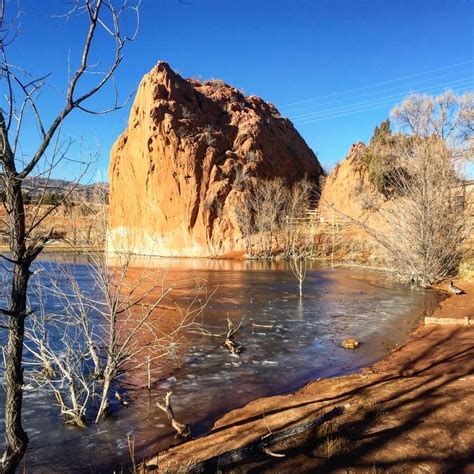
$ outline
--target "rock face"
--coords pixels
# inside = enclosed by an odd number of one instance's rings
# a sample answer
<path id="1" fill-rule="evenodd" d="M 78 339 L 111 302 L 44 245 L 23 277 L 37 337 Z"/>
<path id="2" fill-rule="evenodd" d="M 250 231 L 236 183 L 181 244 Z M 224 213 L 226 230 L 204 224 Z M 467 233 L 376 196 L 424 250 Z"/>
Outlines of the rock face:
<path id="1" fill-rule="evenodd" d="M 367 223 L 372 221 L 374 216 L 374 209 L 378 208 L 382 203 L 381 195 L 376 190 L 373 185 L 369 182 L 367 170 L 363 160 L 363 157 L 366 147 L 364 143 L 361 142 L 353 144 L 347 157 L 335 167 L 334 171 L 327 177 L 320 199 L 320 207 L 322 214 L 329 213 L 332 208 L 356 220 Z"/>
<path id="2" fill-rule="evenodd" d="M 219 255 L 243 249 L 242 237 L 234 211 L 242 201 L 245 181 L 283 177 L 289 185 L 305 177 L 316 182 L 323 173 L 318 160 L 288 119 L 282 117 L 274 106 L 255 96 L 246 97 L 235 88 L 216 80 L 202 82 L 191 79 L 184 79 L 162 61 L 141 81 L 130 115 L 128 127 L 112 147 L 110 167 L 110 204 L 108 250 L 167 256 L 200 256 Z"/>

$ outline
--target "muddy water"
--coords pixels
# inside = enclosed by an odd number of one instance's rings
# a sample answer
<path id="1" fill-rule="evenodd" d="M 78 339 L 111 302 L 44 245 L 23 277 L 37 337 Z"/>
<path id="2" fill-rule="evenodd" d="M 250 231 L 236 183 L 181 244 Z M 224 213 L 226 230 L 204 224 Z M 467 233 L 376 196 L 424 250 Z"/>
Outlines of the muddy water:
<path id="1" fill-rule="evenodd" d="M 204 433 L 221 414 L 259 397 L 278 394 L 296 389 L 313 379 L 350 373 L 385 356 L 393 345 L 403 343 L 418 316 L 432 309 L 437 299 L 433 293 L 420 291 L 392 282 L 379 272 L 312 266 L 308 270 L 302 299 L 298 296 L 296 280 L 285 263 L 256 263 L 229 261 L 188 260 L 171 260 L 159 259 L 155 263 L 157 273 L 165 270 L 167 283 L 177 282 L 176 300 L 183 309 L 192 299 L 190 291 L 198 282 L 206 281 L 208 292 L 214 292 L 203 318 L 204 325 L 213 332 L 225 331 L 227 316 L 237 322 L 245 317 L 238 339 L 246 348 L 240 358 L 231 357 L 220 345 L 221 341 L 215 338 L 188 333 L 178 361 L 153 368 L 153 387 L 150 392 L 142 387 L 147 383 L 145 373 L 137 373 L 123 382 L 120 388 L 132 401 L 128 408 L 118 406 L 118 402 L 112 401 L 112 416 L 102 424 L 90 426 L 82 430 L 66 426 L 52 405 L 52 395 L 40 390 L 25 390 L 24 424 L 31 440 L 26 460 L 26 472 L 110 472 L 128 467 L 130 460 L 127 444 L 127 434 L 134 438 L 136 458 L 141 459 L 176 442 L 164 416 L 154 405 L 169 390 L 173 391 L 175 413 L 178 419 L 191 425 L 194 436 Z M 93 284 L 87 269 L 79 257 L 64 257 L 62 262 L 42 261 L 43 266 L 72 265 L 83 287 Z M 347 352 L 338 345 L 346 337 L 355 337 L 362 341 L 361 349 Z"/>

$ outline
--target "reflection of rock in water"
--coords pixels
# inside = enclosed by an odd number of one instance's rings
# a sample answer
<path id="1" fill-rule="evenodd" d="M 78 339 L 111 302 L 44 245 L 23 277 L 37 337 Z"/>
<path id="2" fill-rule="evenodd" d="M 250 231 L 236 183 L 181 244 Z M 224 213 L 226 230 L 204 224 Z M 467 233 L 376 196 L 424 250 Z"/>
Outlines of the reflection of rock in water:
<path id="1" fill-rule="evenodd" d="M 188 305 L 196 277 L 207 280 L 208 291 L 217 289 L 204 314 L 204 324 L 214 332 L 226 332 L 228 316 L 237 323 L 246 316 L 238 337 L 247 348 L 240 358 L 234 358 L 221 346 L 222 340 L 191 334 L 186 334 L 179 351 L 178 369 L 174 362 L 153 365 L 153 385 L 151 391 L 133 388 L 147 385 L 145 370 L 129 375 L 124 386 L 130 399 L 130 407 L 122 408 L 117 400 L 111 419 L 97 426 L 90 426 L 80 431 L 65 427 L 53 409 L 50 394 L 25 392 L 25 425 L 30 433 L 48 433 L 48 437 L 32 434 L 28 464 L 34 472 L 55 465 L 55 472 L 82 472 L 93 468 L 91 459 L 98 459 L 97 471 L 108 472 L 128 462 L 127 433 L 134 433 L 137 458 L 142 458 L 174 443 L 174 431 L 170 428 L 165 415 L 155 405 L 169 391 L 173 391 L 173 407 L 178 421 L 191 425 L 194 435 L 200 435 L 222 413 L 259 397 L 292 390 L 315 378 L 349 372 L 385 356 L 388 345 L 403 342 L 414 316 L 412 310 L 422 307 L 430 298 L 425 299 L 424 294 L 384 280 L 379 273 L 352 271 L 341 269 L 308 269 L 304 298 L 300 301 L 291 271 L 281 261 L 271 271 L 268 265 L 249 265 L 245 262 L 224 262 L 201 260 L 155 260 L 154 276 L 162 274 L 169 284 L 176 282 L 175 300 L 165 304 L 173 307 L 175 301 L 181 310 Z M 170 329 L 178 318 L 177 311 L 160 307 L 153 316 L 163 329 Z M 340 347 L 340 341 L 348 337 L 356 337 L 364 342 L 357 352 L 347 351 Z M 79 265 L 76 269 L 85 285 L 88 276 Z M 136 280 L 143 270 L 133 269 L 128 276 Z M 371 284 L 377 280 L 383 280 L 382 288 L 376 290 Z M 144 343 L 149 340 L 145 330 L 142 335 Z M 73 452 L 74 466 L 70 465 Z"/>

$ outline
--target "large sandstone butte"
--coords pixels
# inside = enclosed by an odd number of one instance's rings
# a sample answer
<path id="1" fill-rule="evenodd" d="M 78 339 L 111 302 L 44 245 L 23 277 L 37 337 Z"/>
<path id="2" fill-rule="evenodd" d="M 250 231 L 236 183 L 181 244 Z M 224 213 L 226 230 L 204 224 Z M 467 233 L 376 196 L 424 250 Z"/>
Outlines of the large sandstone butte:
<path id="1" fill-rule="evenodd" d="M 201 81 L 183 78 L 171 69 L 167 63 L 160 62 L 141 81 L 125 132 L 118 139 L 111 150 L 110 177 L 110 229 L 108 237 L 108 251 L 167 256 L 200 256 L 219 255 L 243 249 L 242 237 L 235 214 L 245 192 L 244 181 L 283 177 L 288 185 L 304 178 L 317 181 L 323 172 L 318 160 L 288 119 L 282 117 L 274 106 L 255 96 L 246 97 L 237 89 L 217 80 Z"/>

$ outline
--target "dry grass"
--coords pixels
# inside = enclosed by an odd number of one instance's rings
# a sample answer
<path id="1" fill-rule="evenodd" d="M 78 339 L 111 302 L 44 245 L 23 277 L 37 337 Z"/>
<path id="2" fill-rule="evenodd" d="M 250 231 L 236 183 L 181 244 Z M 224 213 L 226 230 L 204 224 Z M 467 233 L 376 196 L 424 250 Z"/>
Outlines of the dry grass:
<path id="1" fill-rule="evenodd" d="M 383 421 L 388 415 L 384 408 L 381 404 L 364 397 L 351 406 L 346 408 L 344 415 L 336 419 L 328 421 L 321 426 L 318 432 L 320 442 L 316 450 L 320 456 L 328 459 L 332 459 L 346 455 L 350 453 L 356 441 L 360 435 L 360 430 L 364 430 L 364 425 L 368 422 L 372 425 L 376 422 Z"/>
<path id="2" fill-rule="evenodd" d="M 350 450 L 350 441 L 347 437 L 339 436 L 331 437 L 333 436 L 327 436 L 322 445 L 322 449 L 326 458 L 329 459 L 348 453 Z"/>
<path id="3" fill-rule="evenodd" d="M 318 450 L 322 456 L 331 459 L 349 452 L 351 443 L 350 440 L 346 434 L 344 428 L 344 423 L 338 419 L 333 419 L 323 424 L 319 430 L 319 434 L 322 440 Z"/>
<path id="4" fill-rule="evenodd" d="M 369 399 L 365 397 L 358 402 L 354 408 L 354 415 L 362 420 L 366 419 L 377 420 L 385 418 L 387 416 L 387 412 L 381 404 Z"/>

